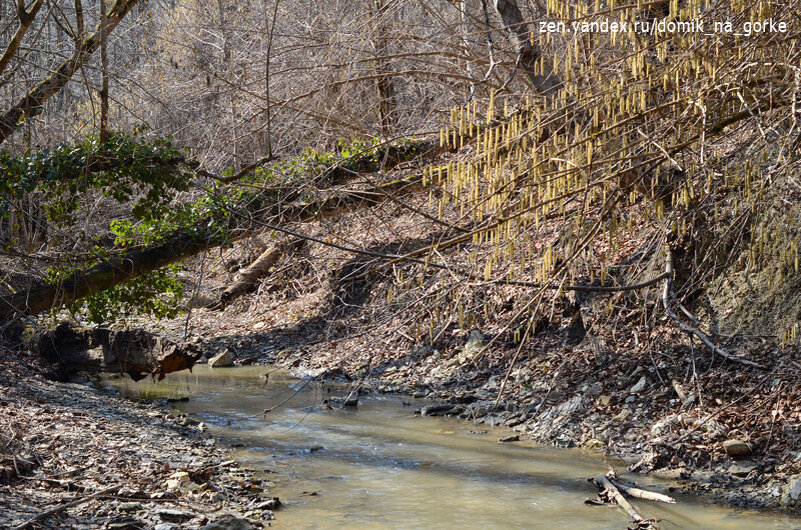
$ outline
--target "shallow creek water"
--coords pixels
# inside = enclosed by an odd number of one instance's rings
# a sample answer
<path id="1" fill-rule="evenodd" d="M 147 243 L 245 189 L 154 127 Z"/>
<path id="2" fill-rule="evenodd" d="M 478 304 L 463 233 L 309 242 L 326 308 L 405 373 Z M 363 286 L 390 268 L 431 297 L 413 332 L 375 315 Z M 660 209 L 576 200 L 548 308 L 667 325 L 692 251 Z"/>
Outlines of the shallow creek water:
<path id="1" fill-rule="evenodd" d="M 524 442 L 500 443 L 496 440 L 513 432 L 504 427 L 491 428 L 455 419 L 414 416 L 414 410 L 429 403 L 405 397 L 374 395 L 360 397 L 357 408 L 329 409 L 319 403 L 329 395 L 338 396 L 348 392 L 343 385 L 315 384 L 263 367 L 211 369 L 200 365 L 192 372 L 173 373 L 160 383 L 118 381 L 114 385 L 129 395 L 145 397 L 190 398 L 176 406 L 208 425 L 212 433 L 228 443 L 241 447 L 234 456 L 247 468 L 264 471 L 263 478 L 275 483 L 269 491 L 284 503 L 272 525 L 277 528 L 484 528 L 626 528 L 626 515 L 617 508 L 584 505 L 584 499 L 595 497 L 596 489 L 587 479 L 608 470 L 604 457 L 576 450 L 553 449 Z M 699 498 L 679 495 L 676 506 L 634 501 L 643 516 L 662 519 L 662 528 L 748 529 L 765 528 L 801 528 L 801 519 L 779 514 L 765 514 L 712 505 Z M 625 477 L 662 492 L 666 485 L 651 478 L 637 475 Z M 272 372 L 265 387 L 263 373 Z M 274 409 L 264 417 L 263 409 Z"/>

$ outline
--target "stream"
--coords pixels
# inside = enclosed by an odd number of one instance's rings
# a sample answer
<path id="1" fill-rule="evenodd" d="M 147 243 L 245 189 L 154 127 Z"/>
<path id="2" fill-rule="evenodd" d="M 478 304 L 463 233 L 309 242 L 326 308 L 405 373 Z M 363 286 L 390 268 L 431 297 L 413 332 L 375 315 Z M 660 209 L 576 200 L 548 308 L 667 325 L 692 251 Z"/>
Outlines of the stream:
<path id="1" fill-rule="evenodd" d="M 420 417 L 413 412 L 430 402 L 398 396 L 374 395 L 360 396 L 357 408 L 328 408 L 320 402 L 329 396 L 341 396 L 348 392 L 344 385 L 312 383 L 263 366 L 213 369 L 198 365 L 193 372 L 172 373 L 162 382 L 111 381 L 116 388 L 131 396 L 147 398 L 190 398 L 175 406 L 207 424 L 215 437 L 238 448 L 233 456 L 245 467 L 259 471 L 273 484 L 269 491 L 284 502 L 271 526 L 285 529 L 338 528 L 626 528 L 627 516 L 615 507 L 586 505 L 583 500 L 595 497 L 596 487 L 586 480 L 609 469 L 605 458 L 597 453 L 538 446 L 530 442 L 498 443 L 498 439 L 515 433 L 506 427 L 490 427 L 452 418 Z M 801 519 L 787 515 L 739 510 L 709 503 L 699 497 L 676 495 L 678 503 L 673 506 L 634 500 L 642 516 L 661 519 L 662 528 L 747 529 L 801 527 Z M 623 477 L 664 493 L 668 484 L 652 477 L 633 475 Z M 263 374 L 271 372 L 266 386 Z"/>

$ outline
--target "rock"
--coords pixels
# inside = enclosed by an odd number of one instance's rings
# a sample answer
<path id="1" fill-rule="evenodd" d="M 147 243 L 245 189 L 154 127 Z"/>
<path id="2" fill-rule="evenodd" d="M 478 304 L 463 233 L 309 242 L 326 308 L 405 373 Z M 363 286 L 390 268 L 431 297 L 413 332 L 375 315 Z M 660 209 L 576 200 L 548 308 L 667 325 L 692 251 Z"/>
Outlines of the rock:
<path id="1" fill-rule="evenodd" d="M 269 510 L 273 511 L 280 507 L 281 503 L 278 497 L 274 497 L 261 503 L 254 507 L 255 510 Z M 303 492 L 309 495 L 317 495 L 316 491 L 313 493 Z"/>
<path id="2" fill-rule="evenodd" d="M 187 511 L 176 509 L 161 508 L 155 512 L 163 521 L 174 523 L 180 523 L 188 520 L 193 518 L 195 515 Z"/>
<path id="3" fill-rule="evenodd" d="M 185 493 L 195 491 L 199 489 L 199 485 L 194 483 L 187 472 L 180 471 L 172 474 L 166 481 L 165 486 L 168 490 L 179 491 Z"/>
<path id="4" fill-rule="evenodd" d="M 142 504 L 138 502 L 124 502 L 119 504 L 118 509 L 121 512 L 132 512 L 139 511 L 144 509 Z"/>
<path id="5" fill-rule="evenodd" d="M 225 349 L 224 351 L 213 357 L 208 361 L 208 365 L 213 368 L 218 367 L 229 367 L 234 365 L 232 355 L 229 349 Z"/>
<path id="6" fill-rule="evenodd" d="M 457 406 L 454 404 L 442 404 L 440 405 L 432 405 L 424 407 L 420 410 L 421 416 L 442 416 L 449 412 Z"/>
<path id="7" fill-rule="evenodd" d="M 724 451 L 729 455 L 733 456 L 750 454 L 752 450 L 750 444 L 742 440 L 736 439 L 732 439 L 724 442 L 723 445 Z"/>
<path id="8" fill-rule="evenodd" d="M 554 443 L 557 447 L 566 448 L 570 448 L 575 447 L 575 443 L 571 437 L 565 435 L 561 435 L 554 438 Z"/>
<path id="9" fill-rule="evenodd" d="M 587 387 L 585 391 L 588 396 L 595 397 L 600 395 L 603 391 L 603 386 L 601 382 L 597 382 Z"/>
<path id="10" fill-rule="evenodd" d="M 647 380 L 645 376 L 642 376 L 636 384 L 630 389 L 630 393 L 638 393 L 642 391 L 645 387 L 647 383 Z"/>
<path id="11" fill-rule="evenodd" d="M 101 328 L 73 327 L 67 322 L 61 324 L 53 331 L 42 334 L 39 340 L 39 353 L 51 362 L 58 363 L 57 374 L 60 380 L 68 380 L 71 375 L 81 371 L 100 372 L 124 372 L 136 381 L 140 380 L 149 375 L 158 376 L 160 381 L 166 374 L 192 367 L 200 357 L 200 352 L 190 345 L 181 345 L 167 339 L 141 329 L 121 330 L 112 330 Z"/>
<path id="12" fill-rule="evenodd" d="M 475 358 L 485 346 L 485 336 L 478 330 L 472 330 L 463 349 L 458 355 L 458 362 L 462 363 L 467 360 L 471 360 Z"/>
<path id="13" fill-rule="evenodd" d="M 239 363 L 241 365 L 250 365 L 260 360 L 260 356 L 252 356 L 241 360 Z"/>
<path id="14" fill-rule="evenodd" d="M 733 465 L 728 468 L 728 472 L 734 476 L 738 477 L 743 478 L 747 476 L 753 471 L 759 467 L 755 462 L 749 461 L 743 461 L 737 463 Z"/>
<path id="15" fill-rule="evenodd" d="M 599 397 L 599 401 L 602 406 L 609 406 L 609 405 L 611 401 L 611 396 L 605 395 L 603 395 Z"/>
<path id="16" fill-rule="evenodd" d="M 180 526 L 176 524 L 172 523 L 161 523 L 156 525 L 155 525 L 153 530 L 179 530 Z"/>
<path id="17" fill-rule="evenodd" d="M 139 530 L 144 527 L 142 522 L 135 519 L 125 519 L 107 523 L 106 528 L 110 530 Z"/>
<path id="18" fill-rule="evenodd" d="M 520 440 L 520 436 L 518 435 L 511 435 L 511 436 L 500 438 L 499 437 L 498 442 L 516 442 Z"/>
<path id="19" fill-rule="evenodd" d="M 612 419 L 613 422 L 618 424 L 626 421 L 631 414 L 631 411 L 627 408 L 622 408 Z"/>
<path id="20" fill-rule="evenodd" d="M 203 526 L 201 530 L 252 530 L 254 527 L 248 520 L 234 517 L 231 517 L 219 520 Z"/>
<path id="21" fill-rule="evenodd" d="M 782 492 L 781 504 L 787 506 L 795 505 L 801 498 L 801 475 L 793 475 L 788 479 L 788 483 L 783 487 Z"/>
<path id="22" fill-rule="evenodd" d="M 590 438 L 582 443 L 581 446 L 585 449 L 595 451 L 604 451 L 606 448 L 606 443 L 600 439 L 594 438 Z"/>

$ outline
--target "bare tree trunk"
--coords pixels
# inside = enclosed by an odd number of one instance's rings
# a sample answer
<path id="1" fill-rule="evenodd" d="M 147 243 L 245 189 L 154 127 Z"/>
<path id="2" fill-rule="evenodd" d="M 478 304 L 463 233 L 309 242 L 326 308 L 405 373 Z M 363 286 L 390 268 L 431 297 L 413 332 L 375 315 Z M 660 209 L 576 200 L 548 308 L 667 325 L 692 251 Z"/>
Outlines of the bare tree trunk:
<path id="1" fill-rule="evenodd" d="M 101 30 L 99 26 L 93 34 L 80 42 L 70 57 L 61 63 L 52 74 L 26 93 L 18 102 L 0 115 L 0 143 L 5 141 L 22 125 L 24 118 L 36 116 L 42 112 L 44 103 L 66 85 L 74 74 L 97 49 L 100 44 Z M 116 0 L 107 17 L 107 32 L 110 33 L 122 20 L 139 0 Z"/>
<path id="2" fill-rule="evenodd" d="M 386 25 L 387 5 L 383 0 L 374 0 L 374 32 L 373 45 L 377 60 L 376 75 L 377 73 L 376 86 L 379 102 L 379 122 L 381 131 L 386 137 L 391 135 L 397 120 L 394 110 L 395 106 L 394 85 L 392 78 L 388 74 L 392 71 L 387 61 L 383 58 L 386 54 L 388 41 L 385 29 Z"/>
<path id="3" fill-rule="evenodd" d="M 100 38 L 101 42 L 101 73 L 102 79 L 100 96 L 101 96 L 100 135 L 100 146 L 105 145 L 108 139 L 109 89 L 108 63 L 107 50 L 107 42 L 108 38 L 106 10 L 106 4 L 105 0 L 99 0 L 100 14 L 100 21 L 99 25 L 101 32 Z"/>
<path id="4" fill-rule="evenodd" d="M 43 4 L 44 0 L 37 0 L 31 5 L 30 9 L 26 11 L 24 5 L 24 0 L 17 0 L 17 15 L 19 20 L 19 24 L 17 30 L 11 39 L 5 50 L 0 58 L 0 74 L 4 71 L 18 50 L 23 37 L 31 25 L 36 15 Z"/>
<path id="5" fill-rule="evenodd" d="M 277 19 L 278 11 L 280 0 L 275 0 L 271 22 L 268 16 L 269 12 L 267 0 L 264 0 L 264 9 L 265 35 L 268 40 L 264 53 L 265 61 L 265 99 L 267 107 L 265 113 L 266 117 L 265 132 L 265 145 L 266 155 L 270 157 L 273 153 L 272 146 L 271 116 L 272 112 L 270 98 L 270 63 L 274 32 Z"/>
<path id="6" fill-rule="evenodd" d="M 495 9 L 505 27 L 506 32 L 518 55 L 517 60 L 517 65 L 526 75 L 536 92 L 540 95 L 548 97 L 555 95 L 562 87 L 562 83 L 558 76 L 553 70 L 548 60 L 540 60 L 544 57 L 538 46 L 533 45 L 530 39 L 528 24 L 524 20 L 520 9 L 516 0 L 495 0 Z"/>

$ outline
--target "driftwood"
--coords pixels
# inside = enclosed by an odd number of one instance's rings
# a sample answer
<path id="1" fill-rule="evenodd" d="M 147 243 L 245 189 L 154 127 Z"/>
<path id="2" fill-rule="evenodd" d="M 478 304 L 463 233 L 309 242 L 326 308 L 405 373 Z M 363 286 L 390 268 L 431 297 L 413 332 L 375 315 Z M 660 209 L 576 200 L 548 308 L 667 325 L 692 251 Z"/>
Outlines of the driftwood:
<path id="1" fill-rule="evenodd" d="M 619 489 L 610 479 L 608 475 L 600 474 L 594 480 L 597 485 L 601 490 L 599 494 L 600 501 L 613 502 L 626 512 L 626 513 L 635 524 L 635 528 L 639 530 L 650 530 L 658 528 L 656 520 L 645 518 L 637 512 L 635 508 L 628 502 L 621 491 L 623 489 L 631 491 L 633 489 L 638 493 L 642 493 L 660 496 L 651 492 L 645 492 L 636 488 L 624 488 Z M 616 476 L 615 471 L 611 471 L 610 476 Z M 673 500 L 668 497 L 662 496 L 668 499 Z M 664 500 L 661 502 L 670 502 Z"/>
<path id="2" fill-rule="evenodd" d="M 677 502 L 672 497 L 659 493 L 649 491 L 634 487 L 627 486 L 614 482 L 610 481 L 619 490 L 626 495 L 636 498 L 657 502 L 661 502 L 670 504 L 674 504 Z"/>
<path id="3" fill-rule="evenodd" d="M 251 264 L 239 272 L 236 280 L 222 292 L 218 302 L 210 307 L 214 309 L 222 309 L 241 296 L 254 288 L 257 282 L 267 275 L 274 264 L 285 254 L 298 251 L 306 241 L 300 238 L 293 238 L 271 246 L 265 251 Z"/>
<path id="4" fill-rule="evenodd" d="M 67 379 L 71 373 L 81 371 L 98 372 L 102 371 L 127 373 L 133 380 L 139 380 L 149 375 L 163 379 L 166 374 L 185 369 L 191 369 L 201 354 L 189 346 L 180 345 L 167 339 L 140 329 L 115 331 L 101 328 L 74 328 L 67 323 L 62 323 L 54 330 L 43 335 L 39 341 L 39 353 L 47 360 L 57 364 L 58 379 Z"/>

